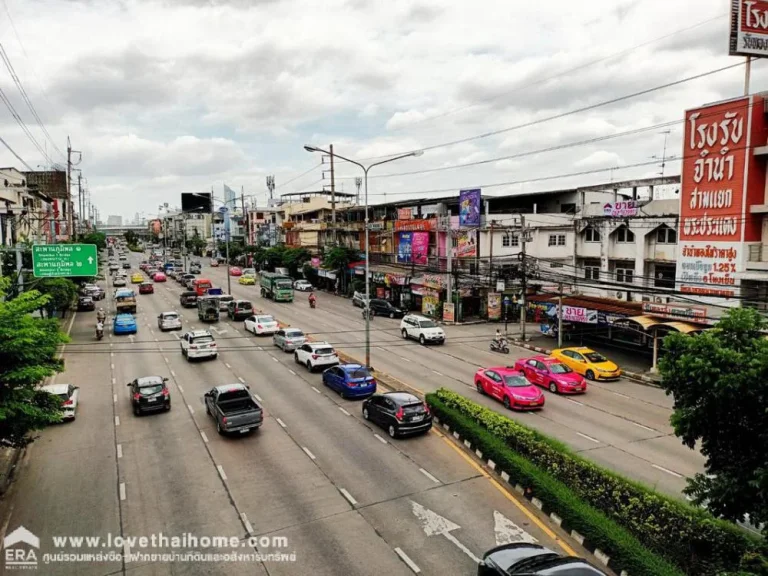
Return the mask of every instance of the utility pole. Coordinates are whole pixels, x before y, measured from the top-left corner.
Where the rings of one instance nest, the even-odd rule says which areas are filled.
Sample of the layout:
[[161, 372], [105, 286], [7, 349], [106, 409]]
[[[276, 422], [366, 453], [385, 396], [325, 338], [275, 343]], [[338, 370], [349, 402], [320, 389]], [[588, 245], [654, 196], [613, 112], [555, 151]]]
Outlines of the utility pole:
[[332, 143], [329, 147], [330, 155], [330, 163], [331, 185], [331, 193], [332, 215], [332, 230], [331, 239], [334, 246], [336, 245], [336, 214], [335, 191], [335, 182], [334, 159], [333, 147]]
[[82, 190], [82, 173], [78, 171], [78, 192], [79, 212], [78, 219], [79, 237], [82, 238], [83, 234], [84, 207], [84, 200]]
[[[73, 239], [77, 239], [73, 227], [73, 206], [71, 188], [71, 173], [72, 167], [78, 165], [82, 160], [82, 152], [72, 149], [70, 138], [68, 135], [67, 140], [67, 198], [69, 206], [67, 222], [69, 234]], [[72, 159], [73, 152], [79, 154], [79, 159], [77, 164], [73, 164]]]
[[[489, 254], [489, 288], [493, 290], [493, 251], [494, 231], [494, 227], [495, 221], [491, 219], [490, 226]], [[479, 255], [479, 248], [478, 253]]]
[[563, 313], [562, 314], [563, 304], [563, 284], [561, 281], [558, 285], [558, 348], [562, 348], [562, 333], [563, 323], [562, 319]]
[[522, 289], [521, 298], [521, 340], [526, 342], [526, 324], [527, 306], [526, 302], [527, 280], [526, 244], [527, 240], [527, 232], [525, 222], [525, 216], [521, 214], [521, 266], [522, 272], [521, 285]]

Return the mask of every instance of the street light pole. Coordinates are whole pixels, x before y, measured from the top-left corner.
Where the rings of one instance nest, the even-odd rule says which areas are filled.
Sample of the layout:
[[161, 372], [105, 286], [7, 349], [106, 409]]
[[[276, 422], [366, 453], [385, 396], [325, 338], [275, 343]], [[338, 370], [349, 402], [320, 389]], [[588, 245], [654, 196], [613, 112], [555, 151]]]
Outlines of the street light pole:
[[395, 161], [404, 158], [421, 156], [424, 152], [419, 150], [404, 154], [365, 166], [358, 162], [335, 153], [311, 146], [304, 146], [304, 149], [309, 152], [319, 152], [330, 155], [353, 164], [361, 168], [364, 172], [365, 230], [365, 308], [366, 312], [365, 317], [365, 366], [371, 368], [370, 357], [370, 280], [369, 257], [369, 214], [368, 191], [368, 171], [375, 166]]

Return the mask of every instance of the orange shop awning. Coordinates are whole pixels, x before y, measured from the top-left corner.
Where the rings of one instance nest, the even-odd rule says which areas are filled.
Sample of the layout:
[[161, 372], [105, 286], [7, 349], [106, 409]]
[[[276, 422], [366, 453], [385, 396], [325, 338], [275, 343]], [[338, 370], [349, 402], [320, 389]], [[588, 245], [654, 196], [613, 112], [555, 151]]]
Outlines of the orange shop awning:
[[641, 315], [639, 316], [630, 317], [618, 319], [613, 324], [628, 322], [632, 322], [638, 324], [643, 330], [647, 330], [652, 327], [653, 327], [662, 323], [659, 320], [650, 316]]
[[693, 332], [702, 331], [706, 329], [706, 328], [699, 326], [680, 321], [674, 321], [662, 323], [658, 326], [668, 327], [681, 333], [688, 334]]

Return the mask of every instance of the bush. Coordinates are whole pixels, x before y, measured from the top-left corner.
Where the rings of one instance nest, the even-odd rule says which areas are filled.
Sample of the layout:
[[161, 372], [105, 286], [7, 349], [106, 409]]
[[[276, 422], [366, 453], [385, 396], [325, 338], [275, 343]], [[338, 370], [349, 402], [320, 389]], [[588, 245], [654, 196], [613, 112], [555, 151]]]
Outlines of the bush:
[[[750, 536], [734, 525], [714, 518], [705, 511], [657, 493], [644, 486], [602, 468], [574, 454], [562, 444], [511, 420], [452, 391], [441, 389], [428, 396], [428, 403], [450, 415], [459, 414], [497, 439], [505, 449], [510, 448], [520, 457], [539, 470], [549, 474], [552, 479], [565, 485], [574, 497], [605, 515], [632, 535], [645, 547], [674, 565], [687, 574], [699, 576], [714, 575], [727, 570], [737, 571], [745, 554], [764, 554], [763, 542]], [[544, 495], [557, 501], [551, 503], [556, 510], [560, 510], [562, 495], [536, 475]], [[606, 547], [610, 555], [616, 555], [615, 548]], [[511, 475], [515, 470], [505, 470]]]

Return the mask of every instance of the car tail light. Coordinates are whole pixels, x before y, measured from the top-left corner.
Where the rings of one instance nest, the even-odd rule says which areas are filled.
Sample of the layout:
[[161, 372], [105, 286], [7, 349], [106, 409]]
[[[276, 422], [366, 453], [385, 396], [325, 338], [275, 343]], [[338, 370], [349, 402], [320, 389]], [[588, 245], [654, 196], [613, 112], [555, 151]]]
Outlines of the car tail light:
[[211, 343], [210, 346], [212, 348], [216, 347], [216, 343]]
[[194, 344], [193, 344], [189, 346], [189, 348], [194, 350], [198, 349], [198, 346]]
[[426, 402], [424, 402], [423, 405], [424, 409], [426, 414], [430, 414], [430, 410]]
[[377, 385], [377, 381], [375, 379], [371, 378], [369, 382], [369, 384], [376, 386]]
[[399, 407], [395, 415], [395, 418], [399, 421], [401, 421], [403, 419], [404, 411], [402, 406], [400, 407]]
[[223, 417], [222, 420], [222, 424], [226, 425], [227, 423], [227, 417]]
[[263, 327], [261, 326], [263, 325], [259, 324], [258, 323], [257, 328], [261, 329]]
[[141, 397], [141, 394], [137, 393], [136, 392], [133, 396], [133, 398], [135, 401], [139, 401]]
[[312, 358], [316, 360], [317, 360], [319, 356], [316, 354], [312, 354]]
[[170, 392], [168, 388], [163, 388], [162, 393], [162, 394], [164, 397], [168, 397], [170, 394]]
[[71, 406], [73, 403], [72, 399], [68, 399], [67, 401], [63, 402], [62, 406]]

